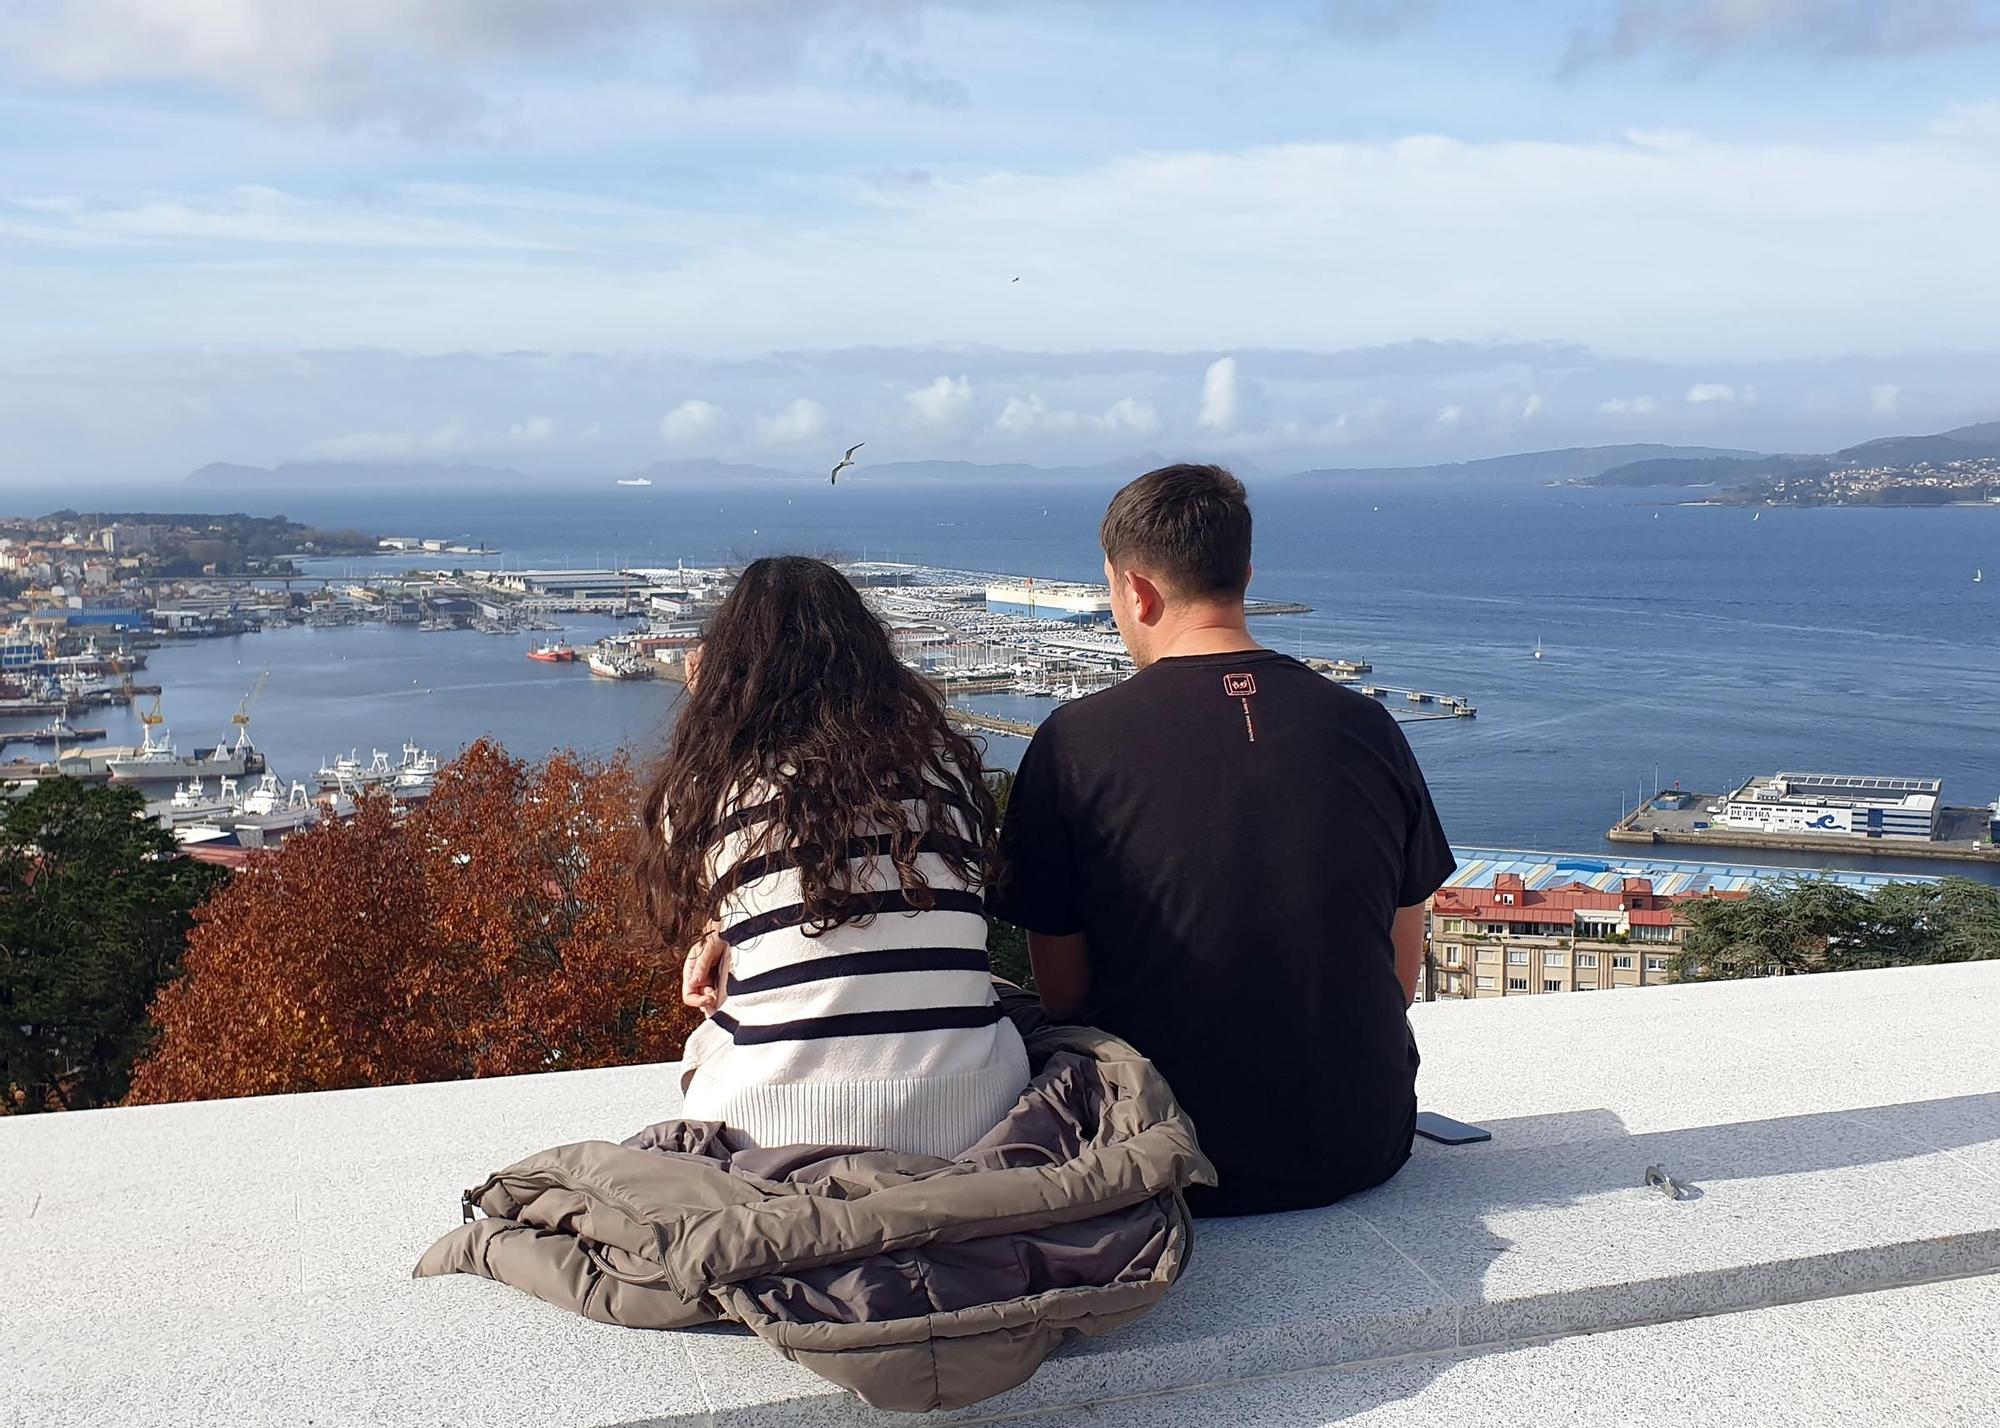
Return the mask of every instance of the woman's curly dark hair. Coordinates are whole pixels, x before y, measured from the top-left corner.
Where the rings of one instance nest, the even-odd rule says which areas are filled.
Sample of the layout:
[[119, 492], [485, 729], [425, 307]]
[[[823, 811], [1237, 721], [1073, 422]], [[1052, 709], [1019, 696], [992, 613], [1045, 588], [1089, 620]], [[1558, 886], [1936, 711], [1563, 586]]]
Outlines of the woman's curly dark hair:
[[[645, 911], [667, 947], [679, 951], [695, 944], [718, 915], [727, 888], [711, 883], [709, 855], [725, 834], [731, 796], [748, 787], [767, 789], [778, 807], [741, 855], [746, 859], [774, 853], [796, 859], [809, 934], [869, 918], [865, 887], [854, 887], [849, 840], [887, 831], [889, 856], [911, 905], [926, 910], [935, 904], [916, 859], [932, 852], [970, 886], [980, 886], [993, 857], [999, 815], [974, 743], [951, 726], [937, 690], [898, 660], [887, 632], [846, 578], [821, 560], [785, 555], [757, 560], [747, 568], [704, 632], [698, 675], [685, 695], [663, 759], [646, 795], [644, 845], [635, 870]], [[911, 819], [901, 802], [921, 797], [923, 817]]]

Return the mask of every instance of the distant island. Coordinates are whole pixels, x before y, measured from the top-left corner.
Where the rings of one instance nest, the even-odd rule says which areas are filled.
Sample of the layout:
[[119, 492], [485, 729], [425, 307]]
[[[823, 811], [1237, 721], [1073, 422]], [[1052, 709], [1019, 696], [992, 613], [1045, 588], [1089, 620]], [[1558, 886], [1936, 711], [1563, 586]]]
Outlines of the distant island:
[[349, 556], [376, 553], [377, 537], [357, 530], [324, 528], [292, 521], [283, 516], [127, 511], [80, 512], [66, 509], [38, 517], [0, 517], [0, 544], [5, 544], [16, 568], [56, 570], [68, 563], [88, 578], [87, 564], [100, 566], [102, 583], [120, 575], [141, 578], [182, 578], [206, 575], [281, 575], [297, 573], [292, 556]]
[[1577, 479], [1576, 484], [1615, 487], [1714, 488], [1704, 498], [1712, 503], [1735, 505], [1908, 507], [2000, 503], [2000, 422], [1988, 422], [1930, 435], [1881, 438], [1825, 454], [1753, 454], [1694, 457], [1654, 457], [1632, 461]]
[[1553, 449], [1420, 466], [1327, 468], [1297, 472], [1293, 480], [1314, 481], [1367, 477], [1401, 477], [1420, 478], [1462, 476], [1509, 478], [1536, 477], [1548, 480], [1579, 480], [1586, 484], [1603, 473], [1626, 466], [1670, 462], [1759, 458], [1759, 453], [1741, 450], [1648, 443], [1632, 443], [1615, 445]]

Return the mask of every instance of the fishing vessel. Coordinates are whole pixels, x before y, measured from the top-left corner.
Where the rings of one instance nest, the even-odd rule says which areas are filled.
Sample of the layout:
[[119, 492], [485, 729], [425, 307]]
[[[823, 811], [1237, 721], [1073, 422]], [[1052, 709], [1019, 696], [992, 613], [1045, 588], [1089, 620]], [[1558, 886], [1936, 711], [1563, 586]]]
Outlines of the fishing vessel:
[[528, 652], [528, 658], [541, 662], [554, 663], [574, 662], [577, 657], [576, 651], [571, 647], [554, 642], [549, 642], [537, 646]]
[[169, 827], [212, 821], [233, 812], [238, 798], [238, 781], [225, 776], [219, 782], [217, 793], [209, 794], [202, 780], [197, 778], [177, 785], [171, 797], [162, 808], [161, 819]]
[[427, 797], [434, 791], [441, 762], [436, 756], [412, 743], [407, 743], [403, 746], [401, 763], [397, 765], [389, 787], [392, 797], [402, 802], [415, 802]]
[[609, 652], [601, 649], [592, 651], [586, 660], [587, 666], [592, 674], [600, 677], [618, 680], [627, 680], [645, 678], [648, 672], [639, 660], [627, 654]]
[[365, 763], [359, 759], [357, 750], [333, 759], [322, 765], [315, 775], [322, 794], [343, 794], [350, 798], [372, 791], [388, 792], [400, 800], [411, 801], [427, 796], [433, 789], [441, 764], [437, 756], [410, 741], [402, 746], [400, 762], [392, 763], [389, 754], [379, 749], [371, 749], [371, 759]]
[[394, 780], [395, 772], [386, 753], [378, 749], [371, 751], [371, 759], [365, 764], [359, 760], [357, 751], [351, 750], [348, 755], [337, 757], [322, 765], [315, 775], [323, 792], [343, 791], [353, 795], [372, 788], [378, 788]]
[[263, 771], [263, 757], [251, 746], [246, 727], [240, 729], [236, 742], [186, 754], [178, 753], [166, 728], [156, 722], [147, 722], [143, 744], [129, 755], [106, 758], [105, 766], [112, 782], [159, 783], [214, 777], [236, 778]]

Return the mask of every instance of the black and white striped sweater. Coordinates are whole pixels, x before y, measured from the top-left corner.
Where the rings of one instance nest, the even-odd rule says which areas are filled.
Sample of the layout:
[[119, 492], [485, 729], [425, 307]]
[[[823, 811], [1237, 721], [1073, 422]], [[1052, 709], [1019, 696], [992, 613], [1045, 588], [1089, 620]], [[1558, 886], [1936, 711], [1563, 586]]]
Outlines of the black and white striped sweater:
[[[689, 1118], [724, 1121], [766, 1147], [808, 1142], [876, 1147], [949, 1158], [968, 1148], [1010, 1110], [1028, 1081], [1027, 1057], [1017, 1030], [999, 1013], [988, 970], [983, 900], [935, 850], [971, 835], [971, 809], [953, 810], [951, 829], [928, 829], [916, 863], [932, 893], [930, 910], [912, 908], [889, 854], [889, 829], [874, 829], [853, 840], [848, 851], [857, 906], [874, 909], [873, 919], [806, 936], [796, 860], [790, 849], [761, 850], [760, 837], [775, 809], [770, 788], [743, 793], [708, 861], [725, 893], [720, 920], [730, 951], [724, 1003], [689, 1040], [685, 1057], [694, 1067], [683, 1111]], [[912, 797], [902, 807], [913, 824], [925, 817], [923, 801]]]

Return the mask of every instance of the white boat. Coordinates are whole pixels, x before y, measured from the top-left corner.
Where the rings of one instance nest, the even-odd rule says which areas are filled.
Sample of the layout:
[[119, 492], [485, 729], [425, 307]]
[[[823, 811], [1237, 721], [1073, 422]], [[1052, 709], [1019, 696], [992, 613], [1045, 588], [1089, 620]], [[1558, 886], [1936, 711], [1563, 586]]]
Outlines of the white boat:
[[238, 784], [235, 778], [223, 777], [215, 794], [211, 795], [201, 779], [197, 778], [177, 785], [172, 796], [164, 806], [163, 818], [167, 825], [173, 827], [202, 822], [209, 822], [233, 809], [238, 798]]
[[441, 762], [436, 756], [412, 743], [406, 743], [403, 747], [402, 762], [396, 767], [390, 788], [393, 798], [404, 801], [415, 801], [429, 796], [434, 790]]
[[322, 790], [340, 789], [353, 793], [391, 783], [396, 773], [386, 753], [378, 749], [371, 751], [371, 760], [364, 765], [355, 750], [320, 767], [316, 775]]
[[1973, 579], [1974, 584], [1983, 583], [1983, 568], [1976, 570]]
[[239, 820], [253, 822], [267, 833], [291, 831], [317, 819], [320, 811], [307, 795], [304, 784], [294, 781], [287, 789], [275, 774], [265, 773], [251, 791], [238, 798], [234, 811]]
[[636, 478], [621, 478], [616, 481], [615, 485], [626, 487], [650, 487], [652, 483], [649, 478], [640, 477]]
[[106, 758], [105, 765], [111, 779], [120, 782], [162, 783], [210, 777], [238, 777], [261, 769], [262, 761], [249, 742], [247, 727], [240, 727], [236, 743], [186, 755], [178, 754], [164, 726], [148, 722], [141, 747], [129, 755]]
[[592, 651], [585, 661], [591, 673], [600, 677], [618, 680], [646, 678], [648, 672], [640, 661], [629, 655], [608, 652], [600, 649]]

